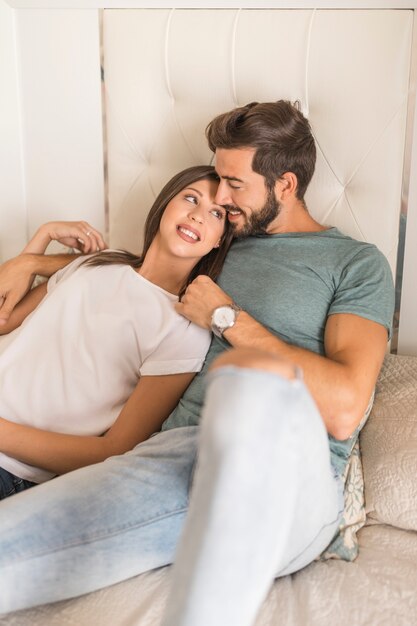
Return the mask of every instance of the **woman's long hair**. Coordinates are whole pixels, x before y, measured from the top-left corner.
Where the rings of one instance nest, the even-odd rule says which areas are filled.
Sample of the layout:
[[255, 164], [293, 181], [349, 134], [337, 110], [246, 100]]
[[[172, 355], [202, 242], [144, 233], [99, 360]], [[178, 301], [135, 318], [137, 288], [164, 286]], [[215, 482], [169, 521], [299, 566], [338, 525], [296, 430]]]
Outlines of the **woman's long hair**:
[[[145, 223], [143, 252], [138, 256], [127, 251], [121, 250], [110, 252], [99, 252], [85, 261], [85, 265], [94, 266], [117, 264], [128, 265], [136, 269], [141, 267], [152, 242], [158, 232], [162, 216], [168, 203], [179, 193], [193, 183], [202, 180], [211, 180], [219, 182], [219, 178], [213, 166], [200, 165], [187, 168], [180, 172], [168, 181], [156, 198], [149, 212]], [[187, 278], [180, 292], [181, 297], [185, 291], [187, 286], [200, 274], [205, 274], [215, 281], [223, 266], [225, 258], [233, 238], [233, 232], [226, 218], [225, 223], [225, 230], [222, 236], [219, 247], [213, 249], [198, 261]]]

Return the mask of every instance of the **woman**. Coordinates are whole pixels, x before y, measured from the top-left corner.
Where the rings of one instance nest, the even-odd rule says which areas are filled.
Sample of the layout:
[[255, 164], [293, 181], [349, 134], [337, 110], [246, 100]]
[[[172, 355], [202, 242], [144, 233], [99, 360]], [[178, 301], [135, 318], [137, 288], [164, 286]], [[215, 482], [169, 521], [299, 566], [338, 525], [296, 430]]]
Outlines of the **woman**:
[[[13, 312], [7, 324], [0, 328], [2, 334], [18, 329], [5, 338], [0, 360], [0, 481], [4, 486], [2, 497], [44, 481], [54, 476], [129, 450], [158, 430], [202, 364], [210, 341], [209, 333], [176, 314], [174, 304], [190, 282], [200, 273], [216, 278], [223, 264], [232, 236], [228, 229], [225, 208], [214, 203], [219, 179], [211, 166], [199, 166], [184, 170], [167, 183], [151, 208], [145, 226], [144, 250], [141, 256], [119, 251], [103, 251], [88, 258], [80, 257], [51, 277], [48, 282], [32, 289]], [[41, 228], [25, 252], [42, 252], [52, 236], [62, 240], [59, 234], [51, 234], [52, 224]], [[84, 250], [105, 247], [99, 235], [95, 231], [86, 233], [81, 244]]]

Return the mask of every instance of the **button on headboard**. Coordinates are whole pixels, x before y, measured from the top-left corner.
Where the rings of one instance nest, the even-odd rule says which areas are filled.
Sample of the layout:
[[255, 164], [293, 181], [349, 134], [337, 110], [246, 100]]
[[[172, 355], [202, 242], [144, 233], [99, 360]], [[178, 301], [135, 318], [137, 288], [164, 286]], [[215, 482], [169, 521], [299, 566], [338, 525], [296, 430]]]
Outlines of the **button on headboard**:
[[318, 146], [317, 169], [306, 198], [311, 213], [321, 222], [336, 226], [356, 238], [374, 242], [386, 255], [395, 273], [402, 186], [413, 16], [410, 10], [161, 10], [108, 10], [104, 11], [103, 36], [109, 189], [110, 239], [111, 246], [139, 250], [144, 219], [156, 193], [171, 175], [188, 165], [211, 162], [212, 157], [204, 137], [205, 126], [217, 114], [250, 101], [299, 100], [304, 113], [309, 117]]

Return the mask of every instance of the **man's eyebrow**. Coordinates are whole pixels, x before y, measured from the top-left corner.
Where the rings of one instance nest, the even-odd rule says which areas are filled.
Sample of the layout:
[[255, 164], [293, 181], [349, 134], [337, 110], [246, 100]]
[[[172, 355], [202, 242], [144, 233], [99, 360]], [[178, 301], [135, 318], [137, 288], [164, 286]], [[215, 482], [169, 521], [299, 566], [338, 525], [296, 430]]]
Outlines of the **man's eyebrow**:
[[221, 176], [222, 179], [228, 180], [235, 181], [243, 183], [245, 182], [241, 179], [237, 177], [231, 176]]

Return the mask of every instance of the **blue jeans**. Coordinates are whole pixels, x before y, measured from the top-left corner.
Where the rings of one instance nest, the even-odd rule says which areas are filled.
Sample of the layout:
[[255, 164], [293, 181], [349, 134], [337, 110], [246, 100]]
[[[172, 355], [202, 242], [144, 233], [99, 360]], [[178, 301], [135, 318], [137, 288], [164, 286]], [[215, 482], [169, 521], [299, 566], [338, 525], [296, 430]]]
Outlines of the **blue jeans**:
[[35, 486], [36, 483], [26, 480], [12, 474], [3, 468], [0, 467], [0, 500]]
[[228, 367], [211, 374], [201, 427], [187, 427], [159, 433], [126, 454], [68, 474], [0, 503], [0, 570], [2, 575], [0, 613], [76, 596], [110, 585], [148, 570], [172, 563], [179, 543], [173, 575], [173, 584], [164, 624], [171, 626], [250, 626], [274, 578], [302, 568], [322, 552], [334, 536], [343, 505], [341, 484], [331, 467], [327, 435], [322, 421], [301, 380], [289, 381], [271, 373]]

